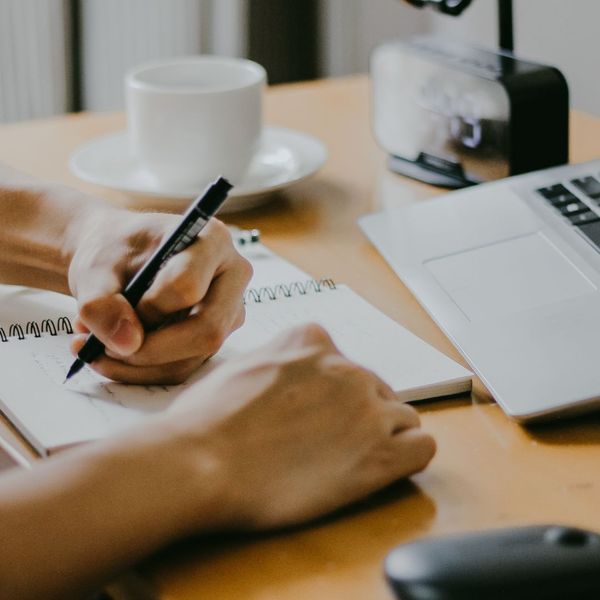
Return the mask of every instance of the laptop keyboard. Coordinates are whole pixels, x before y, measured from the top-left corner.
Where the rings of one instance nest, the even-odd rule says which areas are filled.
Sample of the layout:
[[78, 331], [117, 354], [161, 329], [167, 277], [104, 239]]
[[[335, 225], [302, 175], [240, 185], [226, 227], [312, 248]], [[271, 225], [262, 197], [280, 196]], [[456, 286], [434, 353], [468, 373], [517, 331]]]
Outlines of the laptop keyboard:
[[536, 191], [573, 226], [600, 252], [600, 180], [592, 176], [585, 176], [569, 181], [581, 194], [581, 198], [574, 194], [566, 187], [560, 183], [541, 188]]

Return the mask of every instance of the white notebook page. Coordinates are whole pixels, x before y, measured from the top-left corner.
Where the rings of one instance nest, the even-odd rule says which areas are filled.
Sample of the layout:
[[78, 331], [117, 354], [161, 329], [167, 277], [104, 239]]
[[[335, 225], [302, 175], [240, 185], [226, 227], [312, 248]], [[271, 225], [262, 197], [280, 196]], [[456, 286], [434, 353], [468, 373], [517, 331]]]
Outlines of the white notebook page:
[[375, 372], [395, 390], [399, 398], [405, 400], [414, 400], [460, 392], [469, 389], [472, 373], [401, 326], [371, 305], [347, 286], [341, 285], [332, 290], [326, 288], [322, 291], [275, 300], [266, 300], [258, 304], [249, 304], [247, 322], [243, 329], [232, 334], [230, 340], [237, 350], [251, 350], [258, 343], [263, 343], [284, 329], [307, 322], [317, 322], [328, 331], [337, 347], [350, 359]]
[[110, 382], [87, 368], [64, 385], [64, 378], [72, 359], [68, 350], [69, 336], [44, 336], [0, 344], [0, 363], [2, 370], [0, 381], [0, 407], [39, 452], [106, 436], [141, 420], [144, 416], [166, 408], [182, 389], [203, 376], [223, 360], [254, 349], [289, 327], [308, 322], [317, 322], [327, 329], [339, 349], [351, 359], [375, 372], [391, 386], [402, 400], [414, 400], [469, 390], [471, 373], [397, 324], [344, 285], [334, 289], [248, 304], [246, 324], [227, 340], [222, 350], [183, 386], [132, 386]]

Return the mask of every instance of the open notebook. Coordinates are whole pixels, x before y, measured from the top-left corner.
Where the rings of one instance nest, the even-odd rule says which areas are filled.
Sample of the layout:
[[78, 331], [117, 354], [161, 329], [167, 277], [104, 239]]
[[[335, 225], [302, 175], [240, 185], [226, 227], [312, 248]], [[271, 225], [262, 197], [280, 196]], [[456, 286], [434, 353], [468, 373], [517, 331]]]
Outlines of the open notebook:
[[110, 382], [87, 368], [66, 384], [62, 382], [73, 358], [68, 351], [69, 320], [75, 313], [75, 304], [71, 298], [45, 292], [6, 288], [0, 298], [0, 326], [7, 335], [8, 342], [0, 342], [0, 408], [39, 453], [46, 454], [77, 443], [106, 436], [130, 426], [151, 413], [166, 409], [181, 390], [230, 357], [254, 349], [288, 327], [310, 321], [320, 323], [326, 328], [341, 351], [351, 359], [374, 371], [396, 391], [399, 398], [408, 401], [458, 393], [471, 389], [471, 373], [384, 315], [346, 286], [337, 286], [328, 280], [319, 282], [308, 280], [305, 274], [258, 244], [246, 251], [255, 268], [255, 275], [247, 295], [247, 317], [244, 326], [230, 336], [220, 352], [201, 368], [187, 383], [180, 386], [132, 386]]

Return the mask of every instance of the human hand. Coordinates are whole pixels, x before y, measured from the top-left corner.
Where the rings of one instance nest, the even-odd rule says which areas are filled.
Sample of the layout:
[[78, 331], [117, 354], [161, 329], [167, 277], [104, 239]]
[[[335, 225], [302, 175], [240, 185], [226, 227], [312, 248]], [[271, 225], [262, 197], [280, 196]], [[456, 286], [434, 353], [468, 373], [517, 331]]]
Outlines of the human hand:
[[[179, 383], [185, 380], [197, 367], [218, 350], [228, 335], [242, 324], [244, 319], [243, 293], [252, 273], [250, 264], [237, 253], [225, 226], [213, 218], [191, 246], [168, 261], [134, 310], [121, 293], [127, 283], [142, 266], [166, 235], [170, 234], [180, 220], [179, 216], [154, 213], [138, 213], [114, 209], [93, 211], [84, 238], [76, 247], [69, 269], [69, 286], [78, 303], [79, 314], [74, 327], [81, 334], [93, 333], [106, 345], [106, 352], [91, 364], [96, 371], [114, 380], [132, 383]], [[77, 335], [70, 348], [75, 355], [85, 341], [87, 335]]]
[[[226, 364], [184, 392], [173, 407], [165, 430], [183, 442], [188, 455], [204, 475], [195, 477], [197, 488], [184, 496], [189, 499], [186, 522], [196, 529], [216, 528], [259, 529], [283, 526], [308, 520], [357, 500], [394, 481], [423, 469], [436, 451], [433, 439], [419, 429], [419, 417], [413, 408], [396, 400], [393, 391], [374, 374], [352, 363], [340, 354], [327, 334], [319, 326], [309, 325], [287, 333], [259, 351]], [[198, 499], [206, 497], [208, 487], [214, 492], [211, 514]]]

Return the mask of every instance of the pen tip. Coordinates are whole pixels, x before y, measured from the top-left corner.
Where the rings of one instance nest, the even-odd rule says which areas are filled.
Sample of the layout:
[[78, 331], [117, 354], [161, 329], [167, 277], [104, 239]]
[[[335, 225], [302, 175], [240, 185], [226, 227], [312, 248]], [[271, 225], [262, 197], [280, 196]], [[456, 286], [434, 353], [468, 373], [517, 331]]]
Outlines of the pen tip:
[[84, 365], [85, 363], [79, 359], [76, 359], [74, 363], [71, 366], [69, 370], [63, 383], [64, 384], [74, 375], [80, 371]]

